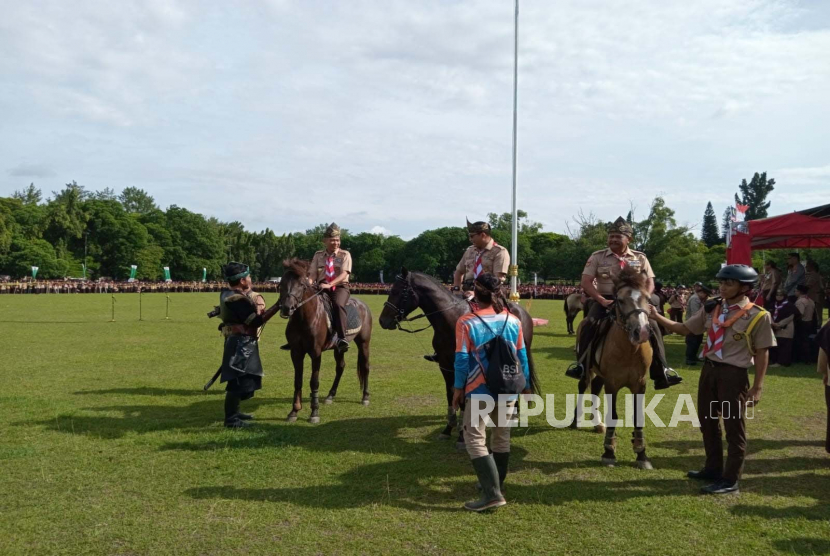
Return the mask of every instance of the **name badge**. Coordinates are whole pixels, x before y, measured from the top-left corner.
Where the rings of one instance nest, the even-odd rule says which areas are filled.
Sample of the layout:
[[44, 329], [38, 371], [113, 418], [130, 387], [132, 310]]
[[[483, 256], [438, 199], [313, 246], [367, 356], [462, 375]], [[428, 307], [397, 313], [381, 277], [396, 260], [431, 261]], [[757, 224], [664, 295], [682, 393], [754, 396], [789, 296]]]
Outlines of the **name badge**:
[[642, 265], [641, 261], [638, 259], [627, 260], [627, 265], [633, 268], [637, 269], [641, 267]]

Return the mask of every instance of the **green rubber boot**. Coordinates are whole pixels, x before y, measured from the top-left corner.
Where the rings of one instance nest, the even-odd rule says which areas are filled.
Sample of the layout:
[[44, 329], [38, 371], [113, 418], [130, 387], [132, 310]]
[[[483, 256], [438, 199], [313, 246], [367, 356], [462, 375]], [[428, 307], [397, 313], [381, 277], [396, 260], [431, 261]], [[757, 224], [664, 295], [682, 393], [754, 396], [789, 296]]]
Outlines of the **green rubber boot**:
[[501, 493], [499, 485], [499, 473], [494, 459], [492, 453], [488, 455], [471, 460], [475, 471], [482, 486], [482, 497], [480, 500], [467, 502], [464, 506], [465, 509], [478, 512], [507, 505]]

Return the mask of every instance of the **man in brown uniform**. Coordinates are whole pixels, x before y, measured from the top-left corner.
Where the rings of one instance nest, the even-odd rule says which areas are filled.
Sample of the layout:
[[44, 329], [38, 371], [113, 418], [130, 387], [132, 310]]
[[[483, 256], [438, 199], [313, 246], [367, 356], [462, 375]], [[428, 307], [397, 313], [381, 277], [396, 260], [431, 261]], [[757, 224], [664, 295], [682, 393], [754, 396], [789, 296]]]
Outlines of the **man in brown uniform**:
[[349, 345], [345, 338], [345, 329], [347, 321], [346, 305], [350, 297], [349, 286], [349, 278], [352, 268], [352, 259], [350, 253], [340, 248], [341, 231], [336, 223], [331, 223], [325, 230], [323, 242], [326, 248], [316, 252], [312, 259], [310, 267], [310, 275], [318, 286], [330, 297], [332, 304], [332, 317], [334, 329], [339, 338], [336, 349], [341, 352], [348, 351]]
[[464, 253], [455, 270], [453, 284], [453, 291], [458, 291], [464, 283], [470, 283], [481, 274], [489, 273], [499, 278], [502, 283], [506, 281], [510, 260], [510, 255], [508, 250], [494, 241], [491, 235], [491, 228], [489, 224], [483, 221], [472, 223], [467, 221], [468, 234], [471, 244]]
[[[647, 293], [651, 295], [654, 288], [654, 274], [646, 257], [642, 252], [630, 250], [628, 245], [633, 233], [633, 229], [624, 218], [620, 217], [608, 229], [608, 248], [594, 252], [589, 258], [582, 273], [581, 286], [588, 297], [587, 325], [582, 328], [578, 342], [577, 362], [568, 368], [565, 375], [572, 378], [581, 379], [590, 356], [587, 350], [591, 349], [599, 321], [607, 316], [609, 307], [614, 303], [614, 279], [625, 266], [636, 269], [647, 275]], [[662, 336], [656, 322], [651, 319], [650, 324], [651, 333], [650, 342], [655, 353], [650, 370], [650, 376], [657, 390], [679, 384], [683, 380], [667, 364]]]
[[[689, 471], [688, 476], [694, 479], [711, 480], [712, 484], [700, 489], [705, 494], [737, 493], [746, 452], [746, 426], [743, 407], [759, 404], [768, 362], [768, 349], [776, 345], [769, 313], [749, 302], [747, 295], [757, 282], [757, 273], [748, 265], [729, 265], [722, 268], [716, 276], [720, 283], [721, 297], [712, 299], [696, 314], [684, 323], [676, 323], [660, 316], [652, 309], [650, 314], [668, 329], [682, 335], [702, 333], [708, 324], [709, 329], [704, 356], [705, 362], [700, 376], [697, 405], [707, 462], [701, 471]], [[719, 422], [719, 414], [723, 419], [728, 447], [726, 466], [723, 462], [722, 439]], [[754, 384], [750, 390], [747, 370], [754, 362], [755, 370]]]
[[[489, 273], [498, 278], [503, 285], [506, 281], [510, 260], [510, 255], [508, 250], [495, 242], [491, 235], [491, 226], [486, 222], [481, 221], [472, 223], [467, 220], [468, 235], [471, 245], [465, 251], [454, 272], [452, 291], [457, 292], [464, 287], [468, 290], [464, 293], [469, 300], [473, 298], [472, 283], [480, 274]], [[423, 355], [424, 359], [431, 362], [437, 362], [437, 354], [433, 353], [432, 355]]]
[[808, 296], [809, 288], [808, 284], [803, 284], [796, 287], [797, 295], [795, 306], [799, 314], [795, 320], [795, 333], [793, 354], [795, 362], [813, 363], [815, 358], [813, 353], [809, 336], [817, 331], [816, 320], [816, 306], [812, 299]]
[[764, 266], [765, 270], [765, 274], [761, 280], [760, 290], [764, 301], [764, 308], [770, 312], [774, 309], [776, 293], [783, 283], [781, 273], [774, 261], [767, 261]]

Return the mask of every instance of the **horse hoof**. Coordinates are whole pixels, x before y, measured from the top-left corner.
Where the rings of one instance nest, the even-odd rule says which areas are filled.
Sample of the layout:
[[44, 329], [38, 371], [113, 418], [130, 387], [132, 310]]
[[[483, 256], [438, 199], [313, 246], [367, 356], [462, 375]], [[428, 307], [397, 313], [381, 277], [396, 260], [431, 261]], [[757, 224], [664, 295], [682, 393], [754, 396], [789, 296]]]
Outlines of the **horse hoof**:
[[606, 427], [604, 424], [600, 423], [600, 424], [594, 426], [594, 431], [598, 433], [605, 433], [606, 431]]
[[311, 416], [310, 418], [309, 416], [308, 422], [312, 424], [316, 424], [320, 423], [320, 417], [318, 416]]
[[601, 460], [602, 464], [607, 467], [615, 467], [616, 463], [617, 462], [615, 458], [606, 458], [604, 456]]
[[297, 416], [295, 415], [289, 415], [286, 420], [287, 422], [292, 423], [296, 422], [297, 420]]
[[458, 451], [462, 451], [466, 450], [466, 446], [465, 442], [457, 442], [456, 444], [456, 448]]
[[370, 401], [368, 399], [366, 400], [362, 400], [362, 402], [361, 402], [363, 406], [368, 406], [370, 405]]
[[653, 470], [653, 466], [649, 460], [637, 460], [635, 463], [635, 467], [639, 469], [646, 470]]
[[325, 398], [324, 402], [326, 405], [330, 405], [334, 402], [334, 398], [331, 396], [329, 396]]

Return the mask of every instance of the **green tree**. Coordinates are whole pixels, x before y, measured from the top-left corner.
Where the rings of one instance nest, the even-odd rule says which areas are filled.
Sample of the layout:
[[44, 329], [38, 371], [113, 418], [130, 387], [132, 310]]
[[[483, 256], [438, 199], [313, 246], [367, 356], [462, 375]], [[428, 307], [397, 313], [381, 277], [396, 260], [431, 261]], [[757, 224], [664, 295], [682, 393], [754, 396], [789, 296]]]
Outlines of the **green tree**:
[[719, 232], [717, 219], [714, 211], [711, 202], [708, 202], [704, 213], [701, 237], [701, 240], [705, 243], [708, 248], [722, 242], [722, 238]]
[[172, 204], [165, 213], [166, 228], [170, 236], [170, 246], [165, 248], [165, 263], [170, 267], [172, 276], [178, 280], [196, 280], [201, 279], [203, 268], [207, 268], [208, 274], [212, 276], [220, 275], [222, 263], [226, 254], [222, 240], [215, 226], [211, 225], [202, 215], [191, 212]]
[[768, 181], [766, 172], [760, 173], [756, 172], [749, 183], [744, 179], [739, 187], [740, 195], [736, 194], [735, 199], [736, 203], [748, 206], [745, 217], [746, 221], [766, 218], [768, 215], [767, 211], [771, 203], [766, 201], [768, 194], [774, 190], [775, 180], [770, 178]]
[[17, 236], [13, 241], [9, 252], [3, 261], [3, 270], [12, 276], [20, 278], [30, 276], [32, 266], [39, 266], [37, 278], [42, 279], [51, 279], [65, 277], [67, 269], [66, 262], [57, 258], [53, 247], [47, 241], [40, 239], [26, 240]]
[[147, 214], [158, 209], [152, 196], [142, 189], [134, 187], [126, 187], [121, 193], [118, 198], [126, 211], [130, 213]]
[[24, 205], [39, 205], [42, 199], [42, 194], [40, 189], [36, 188], [32, 182], [26, 189], [20, 191], [15, 191], [12, 196], [12, 198], [21, 200]]
[[721, 236], [724, 244], [728, 236], [731, 225], [732, 219], [732, 207], [727, 206], [723, 214], [721, 226]]

